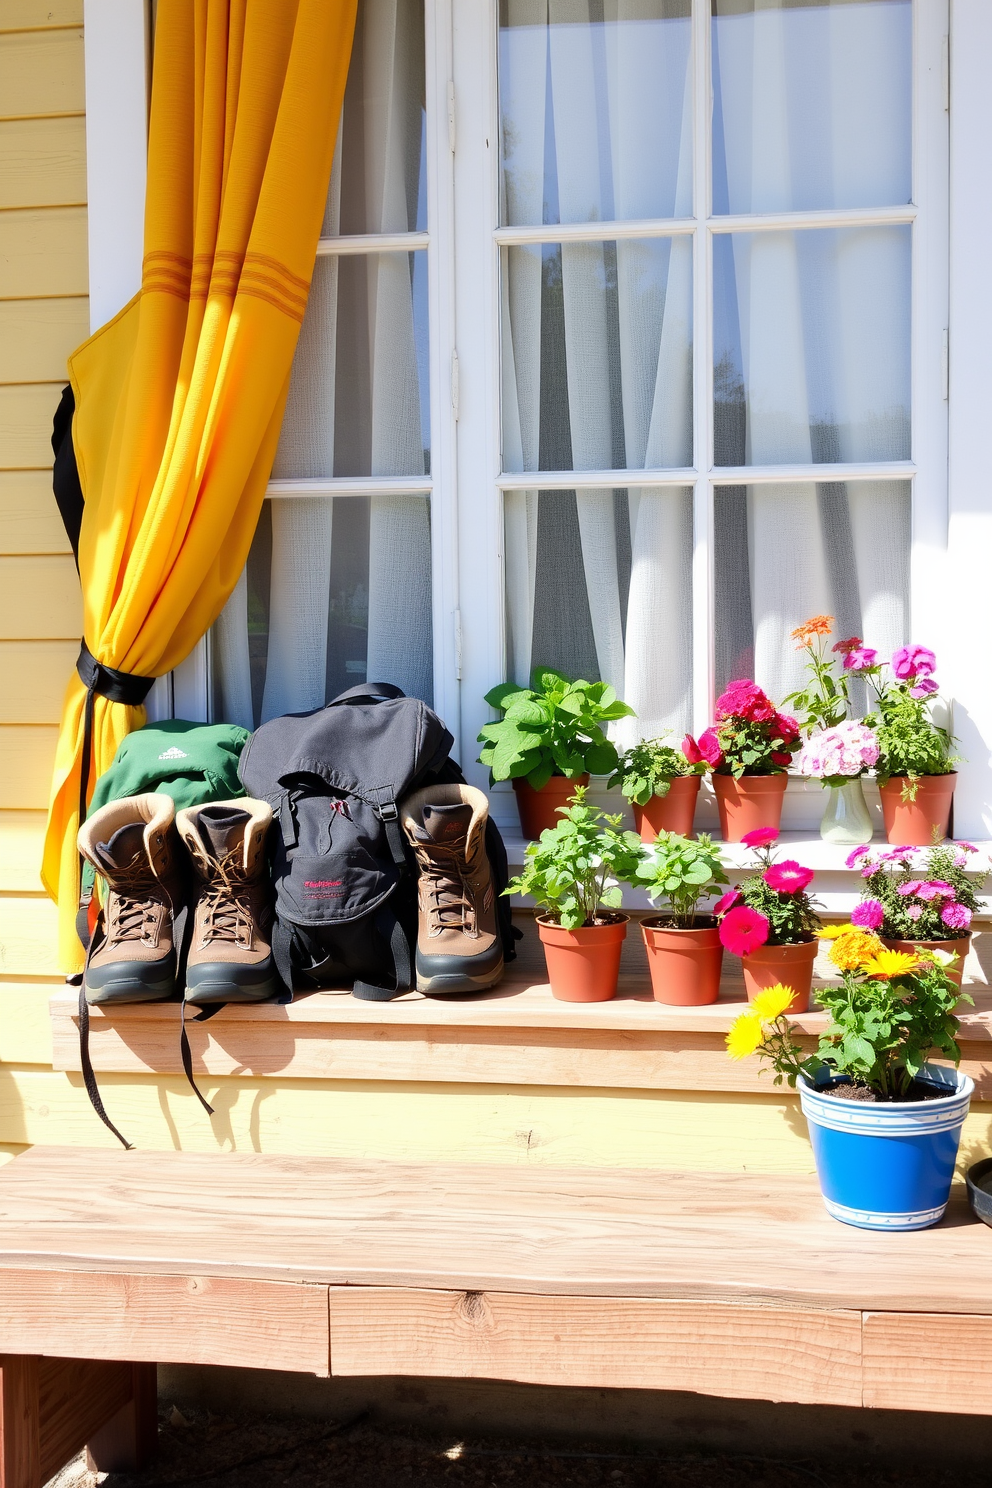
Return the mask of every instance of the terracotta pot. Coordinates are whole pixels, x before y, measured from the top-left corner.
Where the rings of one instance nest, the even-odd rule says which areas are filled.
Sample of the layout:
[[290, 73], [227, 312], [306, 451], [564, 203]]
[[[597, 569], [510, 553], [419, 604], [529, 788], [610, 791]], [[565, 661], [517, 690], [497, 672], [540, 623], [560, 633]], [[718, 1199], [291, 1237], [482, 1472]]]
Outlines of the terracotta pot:
[[795, 994], [786, 1011], [796, 1013], [808, 1011], [810, 1006], [813, 970], [818, 948], [817, 940], [794, 944], [775, 946], [765, 945], [742, 959], [745, 988], [748, 1000], [752, 1002], [758, 993], [779, 983], [792, 987]]
[[572, 779], [554, 775], [541, 790], [537, 791], [523, 777], [512, 780], [512, 785], [515, 792], [523, 836], [532, 840], [538, 839], [543, 831], [557, 826], [561, 818], [558, 814], [558, 807], [566, 807], [577, 785], [588, 785], [589, 777], [587, 773]]
[[879, 788], [887, 842], [897, 846], [929, 846], [946, 838], [948, 834], [951, 807], [957, 778], [956, 771], [941, 775], [919, 777], [914, 801], [903, 801], [902, 794], [907, 777], [893, 777]]
[[778, 829], [780, 825], [782, 806], [788, 778], [785, 773], [770, 775], [746, 775], [737, 780], [733, 776], [714, 773], [713, 778], [723, 839], [728, 842], [739, 842], [748, 832], [765, 827]]
[[966, 936], [945, 940], [931, 940], [893, 939], [882, 937], [883, 943], [889, 949], [911, 953], [919, 950], [940, 949], [958, 957], [957, 964], [946, 969], [948, 978], [959, 987], [961, 986], [965, 962], [971, 942], [971, 932]]
[[660, 831], [672, 832], [686, 837], [691, 836], [696, 803], [700, 787], [700, 776], [685, 776], [672, 779], [667, 794], [662, 797], [654, 796], [645, 806], [633, 805], [635, 824], [643, 842], [650, 843], [655, 841]]
[[717, 1001], [722, 968], [723, 948], [715, 922], [707, 916], [705, 922], [691, 928], [681, 929], [666, 925], [660, 917], [642, 921], [641, 925], [655, 1000], [668, 1005], [695, 1006], [711, 1004]]
[[568, 1002], [598, 1002], [612, 999], [616, 993], [622, 947], [627, 931], [628, 915], [615, 914], [607, 924], [568, 930], [539, 916], [537, 920], [539, 935], [544, 946], [549, 978], [554, 998]]

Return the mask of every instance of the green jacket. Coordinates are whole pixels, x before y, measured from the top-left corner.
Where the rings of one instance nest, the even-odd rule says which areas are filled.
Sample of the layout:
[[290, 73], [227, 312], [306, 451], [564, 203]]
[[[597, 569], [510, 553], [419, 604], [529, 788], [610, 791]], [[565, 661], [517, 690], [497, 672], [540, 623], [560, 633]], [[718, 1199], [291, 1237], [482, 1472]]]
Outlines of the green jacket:
[[176, 719], [150, 724], [129, 734], [121, 743], [110, 767], [97, 781], [87, 816], [110, 801], [148, 792], [161, 792], [172, 797], [177, 809], [244, 796], [245, 792], [237, 773], [238, 761], [250, 733], [240, 726], [225, 724], [207, 725]]

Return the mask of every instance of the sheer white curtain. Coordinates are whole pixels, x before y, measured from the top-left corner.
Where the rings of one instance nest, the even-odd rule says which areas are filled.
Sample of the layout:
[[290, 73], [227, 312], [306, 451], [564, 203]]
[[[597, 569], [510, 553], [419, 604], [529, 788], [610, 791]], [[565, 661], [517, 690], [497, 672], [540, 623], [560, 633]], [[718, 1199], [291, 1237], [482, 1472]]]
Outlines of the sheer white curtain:
[[[733, 263], [747, 434], [743, 460], [752, 465], [908, 458], [909, 230], [867, 227], [855, 230], [740, 233], [733, 236]], [[754, 0], [753, 12], [736, 6], [716, 22], [716, 63], [726, 169], [726, 211], [755, 213], [835, 206], [875, 206], [909, 200], [908, 6], [895, 0], [800, 6], [779, 0]], [[755, 678], [777, 699], [798, 684], [802, 666], [788, 632], [809, 614], [833, 612], [882, 650], [905, 640], [909, 520], [905, 486], [898, 483], [856, 483], [826, 489], [805, 483], [747, 486], [747, 550]], [[853, 554], [854, 572], [842, 562]]]
[[[355, 331], [356, 307], [350, 304], [347, 330], [342, 328], [342, 262], [332, 255], [318, 259], [292, 373], [291, 388], [273, 473], [276, 478], [325, 478], [335, 475], [423, 475], [425, 460], [410, 253], [371, 254], [352, 268], [347, 294], [364, 293], [366, 323]], [[422, 0], [361, 0], [352, 65], [322, 233], [330, 238], [344, 232], [404, 232], [416, 228], [424, 74]], [[286, 498], [271, 501], [272, 536], [265, 677], [259, 720], [322, 706], [326, 694], [335, 501], [330, 498]], [[395, 682], [411, 695], [431, 697], [432, 675], [429, 506], [425, 500], [376, 496], [369, 500], [367, 677]], [[246, 583], [244, 575], [212, 633], [217, 711], [250, 727], [253, 722]], [[348, 454], [343, 460], [336, 417], [340, 377], [368, 389], [358, 431], [344, 430]]]
[[[561, 223], [691, 214], [691, 128], [687, 33], [663, 19], [667, 15], [688, 21], [688, 7], [629, 0], [504, 0], [501, 45], [501, 105], [504, 133], [503, 213], [509, 223], [540, 223], [555, 199]], [[560, 245], [562, 348], [542, 347], [543, 258], [540, 249], [516, 248], [503, 253], [503, 456], [508, 470], [537, 470], [541, 462], [541, 422], [555, 417], [541, 391], [549, 360], [563, 349], [572, 469], [689, 465], [691, 460], [691, 240], [666, 240]], [[692, 545], [684, 490], [651, 489], [628, 494], [630, 569], [626, 595], [622, 594], [620, 508], [611, 488], [578, 490], [576, 509], [585, 592], [599, 673], [635, 706], [641, 734], [684, 725], [688, 716], [691, 646], [685, 643], [689, 619], [687, 555]], [[505, 497], [508, 664], [518, 681], [527, 677], [533, 655], [533, 624], [541, 505], [536, 489]], [[617, 411], [617, 359], [621, 410]]]

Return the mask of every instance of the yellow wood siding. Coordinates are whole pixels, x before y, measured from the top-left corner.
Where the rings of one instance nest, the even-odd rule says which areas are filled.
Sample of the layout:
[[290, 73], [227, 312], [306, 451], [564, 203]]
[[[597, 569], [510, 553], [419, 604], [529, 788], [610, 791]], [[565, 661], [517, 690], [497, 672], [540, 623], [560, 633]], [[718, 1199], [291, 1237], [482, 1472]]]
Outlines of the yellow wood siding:
[[86, 185], [85, 160], [85, 123], [81, 116], [69, 116], [64, 118], [8, 120], [0, 123], [0, 208], [35, 207], [85, 202]]
[[0, 298], [11, 299], [32, 297], [85, 296], [88, 292], [87, 261], [87, 224], [85, 207], [68, 206], [48, 209], [9, 209], [0, 214]]
[[0, 34], [81, 26], [83, 22], [83, 0], [4, 0], [0, 9]]
[[[67, 298], [0, 301], [0, 383], [52, 383], [64, 386], [68, 354], [88, 335], [88, 315], [87, 300], [80, 298]], [[50, 495], [51, 487], [46, 471], [43, 483], [43, 491]], [[3, 551], [13, 551], [8, 545], [8, 533], [3, 529]], [[43, 506], [40, 488], [33, 505]], [[48, 547], [42, 551], [62, 551]]]
[[[5, 118], [63, 116], [71, 113], [82, 114], [85, 106], [82, 26], [69, 29], [11, 32], [0, 36], [0, 107]], [[12, 7], [4, 0], [3, 11], [5, 20]]]

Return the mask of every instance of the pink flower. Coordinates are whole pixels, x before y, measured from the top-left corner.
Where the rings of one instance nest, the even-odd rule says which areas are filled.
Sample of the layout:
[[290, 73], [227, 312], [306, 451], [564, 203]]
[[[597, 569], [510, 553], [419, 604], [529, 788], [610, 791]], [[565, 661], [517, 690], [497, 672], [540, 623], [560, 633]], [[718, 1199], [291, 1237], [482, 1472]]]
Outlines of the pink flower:
[[964, 930], [969, 929], [972, 918], [972, 912], [964, 905], [957, 903], [948, 903], [942, 908], [941, 917], [944, 924], [953, 929]]
[[853, 636], [848, 639], [836, 642], [831, 649], [835, 653], [842, 653], [846, 656], [862, 647], [862, 641], [860, 637]]
[[846, 868], [852, 868], [856, 866], [860, 859], [870, 852], [870, 847], [866, 844], [862, 844], [852, 850], [845, 861]]
[[765, 693], [752, 680], [739, 680], [730, 683], [721, 696], [717, 699], [715, 715], [718, 722], [730, 717], [740, 717], [753, 722], [762, 722], [775, 718], [775, 709]]
[[851, 923], [863, 929], [878, 930], [884, 921], [884, 908], [878, 900], [869, 898], [862, 901], [853, 909], [851, 916]]
[[971, 843], [962, 840], [955, 843], [956, 846], [965, 852], [975, 853], [979, 850]]
[[930, 677], [936, 669], [936, 660], [934, 652], [922, 646], [901, 647], [893, 654], [891, 665], [896, 677], [902, 680], [914, 680], [919, 676]]
[[936, 891], [936, 894], [942, 897], [955, 898], [956, 892], [953, 886], [945, 881], [939, 880], [930, 880], [928, 886], [931, 890]]
[[905, 912], [907, 916], [911, 921], [915, 922], [919, 920], [923, 914], [923, 910], [922, 906], [914, 904], [907, 907]]
[[906, 861], [910, 861], [914, 850], [910, 847], [896, 847], [882, 854], [883, 860], [893, 862]]
[[697, 764], [702, 762], [703, 757], [696, 742], [691, 735], [686, 734], [682, 742], [682, 753], [689, 764]]
[[937, 692], [938, 688], [938, 684], [932, 678], [922, 677], [910, 690], [910, 696], [915, 699], [920, 699]]
[[858, 672], [868, 670], [875, 666], [877, 658], [877, 651], [872, 648], [859, 646], [845, 654], [843, 665], [844, 669]]
[[791, 716], [776, 712], [774, 719], [777, 734], [785, 745], [798, 741], [800, 737], [800, 730], [796, 720]]
[[714, 907], [714, 913], [717, 917], [721, 917], [730, 911], [739, 900], [740, 896], [738, 889], [731, 889], [718, 900]]
[[[918, 884], [916, 891], [918, 897], [928, 903], [938, 899], [946, 897], [945, 888], [949, 889], [949, 886], [945, 886], [938, 882], [928, 882]], [[951, 889], [951, 895], [955, 892]]]
[[781, 863], [770, 865], [763, 874], [764, 881], [776, 892], [788, 894], [802, 892], [807, 888], [814, 876], [813, 870], [804, 867], [794, 860], [787, 860]]
[[735, 955], [746, 956], [766, 942], [769, 934], [769, 921], [763, 914], [745, 905], [740, 905], [730, 910], [721, 921], [719, 935], [722, 944]]
[[754, 849], [758, 849], [768, 846], [777, 840], [779, 833], [778, 829], [765, 827], [754, 829], [743, 836], [741, 840], [743, 845]]
[[897, 889], [898, 894], [904, 897], [908, 897], [916, 895], [924, 886], [923, 882], [910, 880], [899, 885]]
[[715, 729], [710, 728], [700, 735], [697, 745], [701, 758], [714, 769], [723, 762], [723, 751]]

